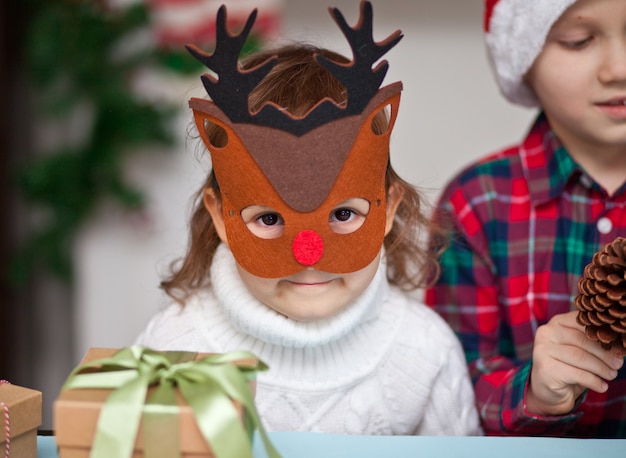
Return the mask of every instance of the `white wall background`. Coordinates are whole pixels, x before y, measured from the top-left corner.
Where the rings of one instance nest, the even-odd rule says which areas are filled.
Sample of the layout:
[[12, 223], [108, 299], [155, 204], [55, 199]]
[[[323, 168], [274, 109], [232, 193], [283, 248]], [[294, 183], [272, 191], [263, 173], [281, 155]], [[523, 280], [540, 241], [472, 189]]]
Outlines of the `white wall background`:
[[[499, 95], [488, 66], [483, 45], [482, 24], [483, 0], [374, 0], [374, 38], [379, 41], [398, 28], [404, 32], [404, 38], [388, 55], [390, 69], [384, 84], [402, 79], [404, 87], [399, 115], [392, 139], [392, 161], [396, 170], [412, 183], [428, 189], [429, 197], [434, 200], [444, 182], [469, 161], [520, 139], [534, 116], [534, 111], [511, 106]], [[167, 80], [168, 96], [184, 109], [175, 129], [179, 134], [180, 144], [170, 152], [138, 154], [128, 165], [129, 177], [146, 191], [150, 203], [144, 215], [128, 215], [114, 208], [103, 208], [83, 231], [75, 246], [75, 261], [78, 274], [75, 293], [77, 315], [75, 320], [76, 362], [90, 346], [129, 346], [152, 315], [166, 304], [167, 300], [158, 288], [159, 281], [169, 262], [184, 253], [187, 237], [186, 227], [192, 195], [207, 172], [210, 164], [197, 158], [195, 142], [186, 143], [186, 133], [191, 117], [185, 107], [189, 96], [204, 96], [199, 79], [187, 80]], [[354, 24], [358, 16], [358, 0], [286, 0], [283, 38], [309, 41], [348, 54], [350, 49], [327, 11], [326, 5], [338, 6], [350, 24]]]

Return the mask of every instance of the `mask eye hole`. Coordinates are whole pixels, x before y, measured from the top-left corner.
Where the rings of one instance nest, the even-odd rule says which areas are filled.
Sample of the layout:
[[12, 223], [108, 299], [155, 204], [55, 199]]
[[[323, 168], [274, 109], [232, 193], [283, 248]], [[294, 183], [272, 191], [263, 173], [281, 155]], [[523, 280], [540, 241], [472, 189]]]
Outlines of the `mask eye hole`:
[[264, 239], [274, 239], [280, 237], [284, 232], [285, 223], [283, 217], [276, 211], [271, 208], [259, 205], [253, 205], [245, 208], [241, 211], [241, 217], [244, 223], [250, 232], [257, 237]]
[[227, 145], [229, 140], [227, 131], [222, 127], [207, 119], [204, 119], [204, 129], [210, 144], [214, 147], [218, 148], [222, 148]]
[[361, 198], [351, 198], [342, 202], [333, 208], [329, 216], [329, 224], [330, 228], [334, 233], [341, 234], [349, 234], [354, 232], [360, 228], [364, 223], [369, 212], [370, 205], [368, 200]]

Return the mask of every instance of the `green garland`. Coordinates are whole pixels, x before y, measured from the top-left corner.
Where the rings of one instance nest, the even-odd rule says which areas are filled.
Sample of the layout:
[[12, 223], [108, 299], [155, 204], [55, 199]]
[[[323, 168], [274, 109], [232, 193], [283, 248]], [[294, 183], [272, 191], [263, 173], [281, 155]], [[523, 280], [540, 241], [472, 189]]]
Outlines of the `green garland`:
[[[144, 3], [138, 3], [121, 10], [106, 9], [107, 0], [24, 0], [29, 16], [24, 38], [26, 68], [34, 94], [32, 110], [37, 120], [54, 119], [56, 123], [72, 125], [71, 116], [78, 107], [88, 107], [92, 121], [85, 139], [78, 145], [64, 145], [53, 151], [36, 151], [33, 159], [22, 165], [17, 173], [17, 185], [30, 208], [38, 210], [44, 215], [44, 221], [28, 234], [11, 267], [10, 274], [16, 283], [24, 283], [38, 268], [47, 271], [66, 282], [72, 281], [72, 245], [77, 232], [103, 201], [112, 200], [128, 209], [140, 209], [145, 203], [144, 193], [123, 179], [124, 162], [128, 156], [151, 147], [157, 152], [165, 149], [157, 147], [173, 144], [174, 137], [168, 129], [176, 112], [173, 107], [155, 106], [142, 102], [132, 93], [129, 83], [135, 72], [148, 66], [169, 70], [181, 74], [199, 74], [207, 69], [183, 50], [147, 49], [129, 54], [122, 43], [134, 33], [146, 30], [150, 24], [149, 11]], [[252, 34], [244, 45], [243, 54], [260, 49], [260, 39]]]
[[138, 4], [120, 11], [106, 11], [101, 1], [27, 0], [29, 15], [24, 41], [27, 70], [34, 93], [32, 112], [36, 114], [35, 119], [54, 119], [56, 124], [66, 122], [78, 107], [89, 106], [91, 123], [85, 139], [78, 145], [64, 145], [53, 151], [37, 151], [29, 162], [20, 166], [17, 185], [30, 208], [36, 209], [44, 215], [44, 221], [29, 234], [14, 260], [11, 271], [13, 279], [18, 282], [26, 281], [36, 269], [43, 269], [68, 282], [72, 279], [72, 244], [76, 233], [103, 200], [112, 200], [129, 209], [140, 209], [145, 200], [141, 191], [123, 179], [123, 162], [142, 147], [172, 144], [174, 138], [167, 129], [175, 112], [171, 107], [152, 106], [137, 99], [127, 84], [135, 71], [147, 65], [159, 65], [157, 50], [144, 50], [128, 55], [116, 52], [122, 39], [148, 26], [149, 18], [145, 5]]

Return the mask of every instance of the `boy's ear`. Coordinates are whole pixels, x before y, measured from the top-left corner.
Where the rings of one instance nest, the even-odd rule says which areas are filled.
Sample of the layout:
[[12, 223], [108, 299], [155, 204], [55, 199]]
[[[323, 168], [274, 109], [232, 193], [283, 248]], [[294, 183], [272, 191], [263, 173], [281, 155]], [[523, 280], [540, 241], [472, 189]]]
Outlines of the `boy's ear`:
[[390, 232], [393, 226], [394, 219], [399, 205], [402, 200], [404, 196], [404, 191], [397, 183], [390, 186], [387, 194], [386, 211], [386, 217], [385, 236]]
[[218, 236], [223, 243], [228, 244], [226, 235], [224, 217], [223, 215], [221, 201], [216, 194], [215, 189], [208, 187], [204, 189], [203, 201], [204, 205], [211, 217]]

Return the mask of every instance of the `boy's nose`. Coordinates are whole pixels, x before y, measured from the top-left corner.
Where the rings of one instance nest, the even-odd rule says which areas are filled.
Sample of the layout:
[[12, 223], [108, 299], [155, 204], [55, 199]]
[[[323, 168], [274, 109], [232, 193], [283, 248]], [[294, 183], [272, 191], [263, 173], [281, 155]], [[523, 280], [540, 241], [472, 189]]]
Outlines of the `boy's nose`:
[[292, 243], [292, 252], [297, 262], [304, 266], [311, 266], [317, 263], [322, 257], [324, 249], [324, 244], [321, 236], [316, 232], [312, 230], [304, 230], [297, 234]]
[[600, 70], [599, 75], [600, 80], [604, 83], [617, 82], [615, 81], [626, 82], [626, 39], [622, 39], [608, 47], [605, 53], [603, 64]]

